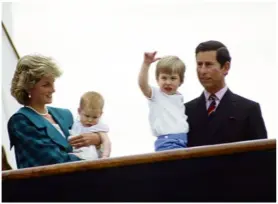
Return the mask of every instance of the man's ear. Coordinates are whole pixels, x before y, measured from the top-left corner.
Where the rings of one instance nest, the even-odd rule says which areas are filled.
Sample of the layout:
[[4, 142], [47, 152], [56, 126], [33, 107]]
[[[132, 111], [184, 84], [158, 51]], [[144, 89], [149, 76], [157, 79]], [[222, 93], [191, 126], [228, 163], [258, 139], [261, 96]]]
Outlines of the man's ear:
[[81, 108], [79, 106], [78, 111], [79, 115], [81, 112]]
[[225, 76], [228, 75], [228, 71], [229, 73], [231, 63], [227, 61], [223, 66], [222, 69], [223, 69], [223, 73]]

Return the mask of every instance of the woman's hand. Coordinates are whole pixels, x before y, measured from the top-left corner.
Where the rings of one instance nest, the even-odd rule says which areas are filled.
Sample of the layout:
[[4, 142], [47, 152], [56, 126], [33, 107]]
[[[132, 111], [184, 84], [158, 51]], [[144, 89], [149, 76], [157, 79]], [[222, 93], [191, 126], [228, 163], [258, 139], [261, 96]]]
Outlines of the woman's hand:
[[97, 146], [100, 145], [101, 141], [100, 135], [97, 133], [85, 133], [78, 136], [73, 136], [69, 137], [69, 142], [73, 147], [77, 148], [84, 147], [88, 146], [93, 145]]

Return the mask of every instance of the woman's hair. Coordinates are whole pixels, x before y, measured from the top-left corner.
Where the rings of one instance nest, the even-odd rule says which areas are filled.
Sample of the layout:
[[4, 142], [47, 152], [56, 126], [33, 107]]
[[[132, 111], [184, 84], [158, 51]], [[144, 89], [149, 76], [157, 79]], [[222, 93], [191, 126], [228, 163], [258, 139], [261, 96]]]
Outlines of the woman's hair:
[[20, 58], [17, 64], [16, 68], [11, 84], [11, 94], [19, 103], [26, 106], [30, 98], [28, 97], [30, 89], [32, 89], [36, 83], [40, 81], [42, 77], [46, 76], [47, 77], [51, 77], [56, 78], [61, 76], [62, 72], [52, 58], [41, 55], [36, 54], [32, 55], [27, 55]]
[[181, 84], [182, 84], [184, 80], [184, 76], [185, 70], [186, 68], [184, 63], [181, 59], [176, 56], [166, 56], [162, 58], [161, 58], [157, 64], [156, 69], [156, 78], [158, 81], [159, 75], [160, 73], [171, 74], [177, 74], [179, 75]]

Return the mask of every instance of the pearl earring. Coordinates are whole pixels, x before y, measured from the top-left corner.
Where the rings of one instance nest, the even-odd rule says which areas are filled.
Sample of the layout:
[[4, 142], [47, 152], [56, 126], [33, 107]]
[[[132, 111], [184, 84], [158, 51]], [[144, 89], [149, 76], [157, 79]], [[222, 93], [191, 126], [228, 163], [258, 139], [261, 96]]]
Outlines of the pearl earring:
[[31, 96], [32, 95], [28, 94], [28, 98], [31, 98]]

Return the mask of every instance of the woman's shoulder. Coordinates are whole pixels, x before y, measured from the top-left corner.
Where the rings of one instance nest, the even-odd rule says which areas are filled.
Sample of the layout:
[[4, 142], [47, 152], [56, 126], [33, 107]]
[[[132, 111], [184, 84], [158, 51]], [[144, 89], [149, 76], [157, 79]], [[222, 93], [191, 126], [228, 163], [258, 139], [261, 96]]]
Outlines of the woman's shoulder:
[[19, 122], [23, 120], [26, 120], [28, 118], [23, 114], [21, 114], [17, 112], [16, 113], [12, 115], [9, 119], [9, 121], [18, 121]]
[[18, 111], [14, 113], [10, 118], [10, 121], [12, 119], [13, 120], [17, 120], [26, 118], [25, 113], [27, 110], [27, 108], [25, 107], [21, 107], [21, 108], [17, 110]]
[[70, 110], [65, 108], [60, 108], [48, 106], [48, 110], [51, 115], [57, 117], [55, 118], [59, 118], [67, 121], [71, 124], [73, 123], [73, 116]]
[[52, 106], [47, 106], [47, 109], [49, 109], [57, 111], [69, 111], [69, 109], [65, 108], [56, 107]]
[[24, 110], [19, 109], [19, 110], [10, 117], [7, 124], [8, 127], [13, 127], [22, 128], [30, 125], [30, 119], [24, 114]]
[[53, 112], [61, 114], [71, 114], [71, 111], [70, 110], [65, 108], [61, 108], [49, 106], [47, 106], [47, 109], [51, 112]]

